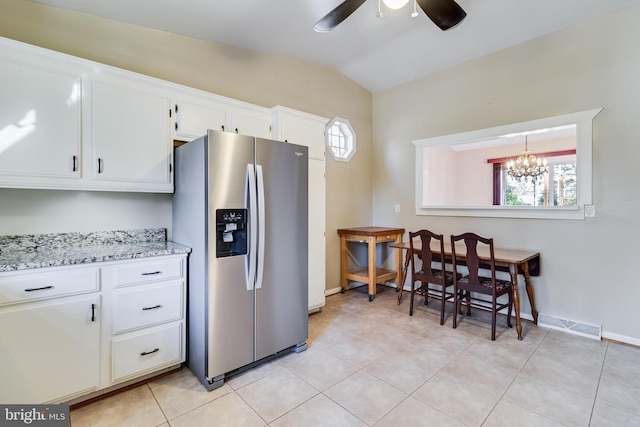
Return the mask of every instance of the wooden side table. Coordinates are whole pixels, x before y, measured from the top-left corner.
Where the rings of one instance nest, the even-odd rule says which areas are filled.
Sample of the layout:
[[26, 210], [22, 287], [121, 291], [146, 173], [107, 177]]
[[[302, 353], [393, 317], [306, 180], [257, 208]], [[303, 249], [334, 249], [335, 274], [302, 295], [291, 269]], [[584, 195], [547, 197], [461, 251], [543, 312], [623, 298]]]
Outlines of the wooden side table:
[[[399, 289], [402, 285], [401, 281], [402, 267], [402, 250], [395, 249], [395, 270], [378, 267], [376, 260], [376, 247], [377, 243], [393, 242], [397, 243], [401, 243], [403, 234], [405, 230], [401, 228], [371, 227], [356, 227], [358, 228], [337, 229], [341, 242], [341, 291], [345, 293], [349, 281], [356, 281], [368, 284], [369, 302], [374, 300], [376, 292], [376, 284], [391, 280], [395, 280], [396, 286]], [[368, 263], [367, 268], [363, 268], [351, 271], [348, 271], [348, 262], [347, 241], [356, 241], [368, 244]]]

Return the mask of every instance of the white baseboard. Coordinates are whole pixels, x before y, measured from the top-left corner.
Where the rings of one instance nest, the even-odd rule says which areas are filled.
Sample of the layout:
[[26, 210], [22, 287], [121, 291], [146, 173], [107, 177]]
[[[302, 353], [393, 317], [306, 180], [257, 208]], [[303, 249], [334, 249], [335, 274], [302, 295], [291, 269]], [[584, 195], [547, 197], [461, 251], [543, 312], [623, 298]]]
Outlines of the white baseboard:
[[609, 332], [602, 332], [602, 338], [605, 339], [615, 341], [635, 346], [640, 347], [640, 338], [637, 338], [623, 335]]

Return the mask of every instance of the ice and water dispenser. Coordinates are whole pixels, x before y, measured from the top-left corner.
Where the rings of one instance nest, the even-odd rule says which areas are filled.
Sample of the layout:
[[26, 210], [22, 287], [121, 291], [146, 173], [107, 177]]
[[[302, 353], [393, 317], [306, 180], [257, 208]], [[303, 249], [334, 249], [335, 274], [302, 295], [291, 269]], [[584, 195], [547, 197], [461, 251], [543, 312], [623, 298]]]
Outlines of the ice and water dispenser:
[[247, 234], [248, 230], [247, 223], [247, 209], [216, 209], [216, 258], [242, 255], [247, 254]]

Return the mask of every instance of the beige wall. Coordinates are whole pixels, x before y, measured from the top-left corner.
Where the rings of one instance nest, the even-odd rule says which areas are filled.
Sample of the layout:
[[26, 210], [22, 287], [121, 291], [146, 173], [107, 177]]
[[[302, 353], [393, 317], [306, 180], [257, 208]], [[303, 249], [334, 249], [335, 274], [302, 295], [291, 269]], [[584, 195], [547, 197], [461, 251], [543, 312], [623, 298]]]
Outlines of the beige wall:
[[[410, 230], [428, 228], [446, 235], [468, 231], [494, 237], [498, 246], [539, 250], [542, 255], [541, 276], [534, 278], [536, 302], [540, 312], [572, 320], [601, 325], [605, 336], [628, 339], [640, 345], [640, 323], [635, 320], [640, 293], [637, 278], [638, 242], [640, 238], [640, 185], [636, 159], [640, 158], [640, 101], [640, 55], [637, 47], [640, 36], [640, 7], [635, 7], [493, 54], [396, 88], [374, 95], [374, 222], [402, 226]], [[416, 216], [414, 197], [414, 140], [597, 108], [605, 108], [594, 120], [593, 173], [593, 194], [596, 216], [583, 221], [565, 220], [543, 220]], [[393, 203], [401, 204], [401, 214], [393, 214]]]
[[[266, 107], [281, 105], [329, 118], [340, 116], [349, 120], [357, 134], [357, 152], [350, 163], [335, 162], [329, 155], [327, 159], [327, 289], [339, 286], [339, 245], [336, 228], [367, 224], [371, 223], [372, 94], [336, 71], [316, 64], [267, 55], [67, 11], [19, 0], [3, 0], [0, 9], [0, 36], [17, 40], [204, 90]], [[169, 195], [136, 195], [120, 193], [58, 192], [0, 189], [0, 234], [16, 234], [160, 226], [171, 227], [171, 201]]]

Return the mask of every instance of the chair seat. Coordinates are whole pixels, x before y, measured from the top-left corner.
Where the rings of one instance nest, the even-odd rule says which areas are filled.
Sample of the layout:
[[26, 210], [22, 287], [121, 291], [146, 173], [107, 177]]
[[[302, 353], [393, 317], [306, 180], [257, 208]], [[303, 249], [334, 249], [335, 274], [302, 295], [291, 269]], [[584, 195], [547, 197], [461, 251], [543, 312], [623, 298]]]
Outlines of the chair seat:
[[[496, 279], [496, 291], [500, 291], [511, 286], [511, 281], [505, 280]], [[479, 280], [481, 285], [490, 289], [491, 287], [491, 278], [479, 277]], [[469, 284], [469, 279], [468, 275], [458, 279], [458, 283], [465, 284]]]
[[[439, 281], [442, 281], [443, 277], [443, 273], [442, 270], [436, 269], [431, 269], [432, 274], [430, 275], [434, 278]], [[446, 271], [444, 276], [445, 276], [446, 283], [447, 282], [452, 282], [454, 277], [452, 272], [448, 271]], [[416, 280], [420, 280], [422, 275], [423, 276], [427, 275], [429, 274], [425, 274], [424, 270], [420, 270], [420, 271], [416, 273]], [[426, 282], [430, 283], [432, 283], [427, 280], [423, 280]], [[437, 284], [439, 283], [434, 283]]]

